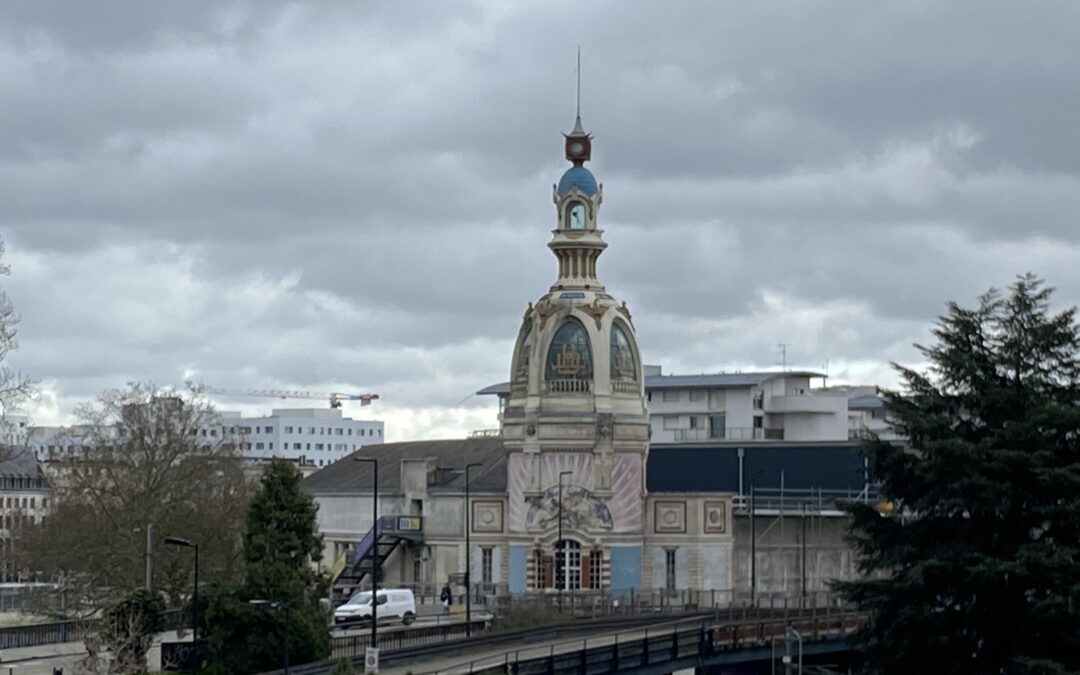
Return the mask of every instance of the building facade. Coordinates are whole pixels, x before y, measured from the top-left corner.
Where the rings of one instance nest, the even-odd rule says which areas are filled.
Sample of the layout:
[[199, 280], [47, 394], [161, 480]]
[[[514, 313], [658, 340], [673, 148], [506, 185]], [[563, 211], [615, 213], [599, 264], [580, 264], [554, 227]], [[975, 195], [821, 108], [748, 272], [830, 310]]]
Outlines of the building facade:
[[[367, 445], [383, 442], [384, 423], [380, 421], [352, 419], [343, 415], [340, 409], [287, 408], [273, 410], [268, 416], [244, 417], [240, 412], [220, 411], [197, 430], [197, 442], [209, 446], [225, 442], [235, 444], [243, 458], [254, 463], [266, 462], [274, 458], [288, 459], [306, 467], [321, 468]], [[26, 434], [26, 445], [39, 461], [54, 462], [83, 457], [85, 445], [93, 430], [85, 425], [65, 426], [30, 426]]]
[[28, 524], [40, 522], [50, 509], [51, 491], [47, 478], [33, 454], [17, 446], [1, 445], [0, 450], [0, 579], [5, 582], [24, 581], [13, 559], [14, 547], [20, 528]]
[[[364, 565], [372, 552], [379, 560], [384, 584], [440, 584], [460, 577], [468, 561], [474, 584], [497, 592], [522, 593], [710, 590], [725, 593], [825, 588], [827, 579], [854, 575], [851, 553], [832, 550], [844, 538], [838, 498], [872, 498], [866, 467], [852, 436], [848, 393], [809, 386], [818, 373], [794, 371], [673, 377], [642, 365], [631, 311], [599, 279], [597, 261], [607, 247], [600, 224], [603, 187], [584, 165], [591, 158], [591, 140], [578, 121], [564, 140], [569, 167], [554, 188], [555, 226], [548, 246], [558, 262], [555, 283], [523, 312], [511, 361], [509, 382], [480, 391], [500, 396], [499, 433], [471, 439], [385, 444], [365, 448], [305, 478], [304, 488], [315, 497], [328, 567], [344, 594], [365, 583]], [[377, 460], [379, 489], [375, 506], [373, 467], [353, 459]], [[785, 528], [784, 517], [807, 523], [811, 527]]]

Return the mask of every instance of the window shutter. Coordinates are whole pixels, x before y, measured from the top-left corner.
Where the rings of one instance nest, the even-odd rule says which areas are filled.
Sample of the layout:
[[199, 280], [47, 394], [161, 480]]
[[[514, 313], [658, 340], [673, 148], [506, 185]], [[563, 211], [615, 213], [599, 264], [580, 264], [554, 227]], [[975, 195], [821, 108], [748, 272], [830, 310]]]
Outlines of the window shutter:
[[580, 556], [580, 566], [582, 583], [580, 584], [582, 588], [593, 588], [592, 584], [590, 562], [590, 558], [589, 554], [583, 551]]
[[555, 588], [555, 581], [554, 560], [553, 556], [544, 556], [544, 588]]

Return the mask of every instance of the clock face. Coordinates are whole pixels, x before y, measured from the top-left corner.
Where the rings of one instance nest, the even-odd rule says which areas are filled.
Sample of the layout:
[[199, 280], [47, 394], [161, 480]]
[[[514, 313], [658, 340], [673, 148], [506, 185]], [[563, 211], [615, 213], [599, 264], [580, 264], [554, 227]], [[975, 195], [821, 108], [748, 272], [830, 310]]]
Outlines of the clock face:
[[575, 155], [579, 155], [583, 152], [584, 148], [583, 142], [577, 141], [571, 143], [570, 148], [571, 153]]
[[574, 203], [569, 210], [568, 225], [570, 229], [584, 229], [585, 225], [585, 209], [582, 203]]

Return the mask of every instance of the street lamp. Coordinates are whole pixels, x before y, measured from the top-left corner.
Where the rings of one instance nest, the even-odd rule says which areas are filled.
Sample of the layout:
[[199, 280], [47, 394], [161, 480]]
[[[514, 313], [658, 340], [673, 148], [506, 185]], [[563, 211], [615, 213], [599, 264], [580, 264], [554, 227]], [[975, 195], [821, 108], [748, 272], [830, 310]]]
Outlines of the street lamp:
[[284, 603], [280, 603], [276, 601], [271, 601], [260, 599], [253, 599], [248, 601], [250, 605], [262, 608], [269, 608], [275, 610], [284, 609], [284, 674], [289, 675], [289, 628], [288, 605]]
[[[563, 586], [567, 586], [567, 579], [566, 560], [567, 548], [563, 539], [563, 476], [572, 475], [573, 471], [561, 471], [558, 476], [558, 538], [557, 547], [562, 555], [556, 557], [561, 559], [556, 566], [556, 575], [558, 603], [560, 614], [563, 608], [562, 597]], [[562, 571], [562, 585], [558, 584], [559, 571]]]
[[194, 666], [193, 671], [195, 675], [198, 675], [200, 663], [199, 656], [198, 631], [198, 613], [199, 609], [198, 600], [198, 589], [199, 585], [198, 578], [199, 567], [198, 562], [198, 545], [186, 539], [172, 537], [168, 537], [164, 540], [166, 544], [184, 548], [192, 548], [194, 552], [194, 577], [193, 606], [193, 650]]
[[756, 475], [764, 474], [764, 470], [758, 470], [752, 472], [750, 479], [750, 490], [749, 507], [751, 551], [750, 567], [751, 583], [751, 604], [756, 604], [756, 540], [755, 517], [755, 506], [754, 501], [755, 487], [754, 483]]
[[377, 558], [378, 542], [378, 460], [373, 458], [355, 457], [354, 461], [373, 464], [373, 503], [372, 526], [371, 563], [372, 568], [371, 617], [371, 648], [377, 648], [377, 606], [378, 562]]
[[469, 469], [476, 467], [481, 467], [481, 463], [469, 463], [464, 467], [465, 477], [465, 532], [466, 554], [465, 578], [466, 598], [466, 636], [471, 637], [471, 558], [470, 537], [471, 525], [470, 521], [471, 513], [470, 490], [470, 482]]

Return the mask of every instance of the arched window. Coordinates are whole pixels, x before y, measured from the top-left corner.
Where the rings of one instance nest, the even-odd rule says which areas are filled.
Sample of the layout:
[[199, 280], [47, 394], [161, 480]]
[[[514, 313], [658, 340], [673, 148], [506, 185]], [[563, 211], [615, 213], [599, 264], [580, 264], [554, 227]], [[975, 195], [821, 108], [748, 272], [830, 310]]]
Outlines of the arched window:
[[534, 551], [534, 560], [535, 580], [534, 589], [539, 590], [552, 587], [552, 568], [553, 558], [549, 556], [545, 556], [543, 550], [539, 549]]
[[514, 371], [511, 376], [514, 381], [524, 380], [528, 377], [529, 364], [532, 342], [531, 323], [527, 322], [523, 327], [519, 338]]
[[555, 552], [555, 577], [556, 587], [565, 590], [577, 590], [581, 588], [582, 572], [582, 557], [580, 544], [572, 540], [563, 540], [556, 543]]
[[618, 321], [611, 325], [610, 352], [610, 375], [612, 380], [636, 381], [638, 369], [629, 337]]
[[577, 320], [569, 319], [556, 331], [549, 348], [546, 363], [545, 376], [548, 381], [591, 381], [593, 375], [592, 358], [587, 331]]

